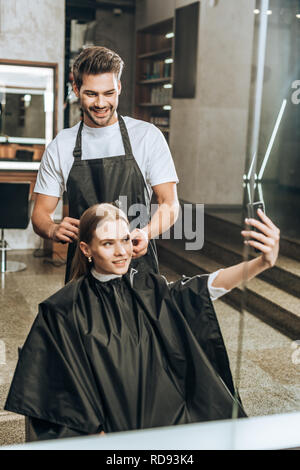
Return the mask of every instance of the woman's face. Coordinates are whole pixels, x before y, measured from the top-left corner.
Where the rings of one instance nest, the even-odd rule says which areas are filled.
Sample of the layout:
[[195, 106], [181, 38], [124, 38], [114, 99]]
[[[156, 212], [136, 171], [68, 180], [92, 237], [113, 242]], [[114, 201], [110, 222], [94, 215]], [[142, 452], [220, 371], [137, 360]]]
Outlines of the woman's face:
[[127, 272], [131, 261], [132, 253], [132, 242], [130, 236], [129, 228], [127, 224], [124, 220], [120, 219], [118, 220], [109, 220], [102, 223], [97, 229], [91, 243], [87, 244], [83, 242], [80, 243], [80, 247], [85, 255], [92, 257], [96, 271], [102, 274], [115, 274], [122, 275]]

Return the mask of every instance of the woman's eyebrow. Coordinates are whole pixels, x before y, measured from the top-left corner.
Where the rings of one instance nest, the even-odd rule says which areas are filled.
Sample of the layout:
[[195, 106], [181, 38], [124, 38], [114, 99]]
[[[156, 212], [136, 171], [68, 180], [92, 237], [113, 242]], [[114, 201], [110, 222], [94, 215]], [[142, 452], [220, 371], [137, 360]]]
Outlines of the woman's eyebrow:
[[130, 233], [126, 234], [123, 236], [119, 238], [99, 238], [100, 243], [101, 242], [112, 241], [120, 240], [125, 238], [130, 237]]

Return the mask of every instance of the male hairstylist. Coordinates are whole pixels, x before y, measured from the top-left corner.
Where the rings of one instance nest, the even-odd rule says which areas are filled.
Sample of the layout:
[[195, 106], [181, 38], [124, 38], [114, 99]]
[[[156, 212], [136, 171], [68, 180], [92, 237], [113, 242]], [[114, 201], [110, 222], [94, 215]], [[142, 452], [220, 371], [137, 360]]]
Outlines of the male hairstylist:
[[[71, 264], [76, 246], [80, 216], [89, 207], [95, 203], [121, 201], [126, 199], [127, 209], [134, 211], [135, 203], [146, 208], [146, 219], [141, 224], [141, 229], [133, 229], [132, 236], [136, 242], [134, 249], [134, 266], [140, 270], [147, 269], [158, 271], [157, 255], [153, 238], [167, 230], [177, 219], [179, 208], [176, 187], [178, 181], [176, 171], [168, 146], [162, 133], [152, 124], [128, 117], [122, 117], [117, 113], [118, 101], [121, 90], [120, 79], [124, 63], [118, 55], [107, 48], [94, 46], [84, 49], [79, 55], [73, 64], [74, 90], [79, 99], [83, 113], [83, 120], [72, 128], [62, 130], [49, 145], [44, 153], [38, 174], [35, 189], [36, 196], [32, 219], [34, 229], [40, 236], [56, 241], [69, 243], [66, 273], [66, 281], [69, 280]], [[65, 190], [67, 194], [69, 207], [69, 216], [64, 218], [60, 224], [54, 223], [52, 217], [59, 200]], [[150, 204], [152, 189], [158, 202], [158, 208], [150, 220]]]

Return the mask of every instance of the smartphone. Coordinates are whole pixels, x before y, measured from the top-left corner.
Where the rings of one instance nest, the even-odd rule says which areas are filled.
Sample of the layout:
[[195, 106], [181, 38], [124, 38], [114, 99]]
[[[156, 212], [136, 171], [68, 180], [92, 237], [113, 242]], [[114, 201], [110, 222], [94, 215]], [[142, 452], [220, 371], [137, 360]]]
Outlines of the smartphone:
[[253, 218], [257, 220], [261, 221], [261, 220], [257, 213], [257, 210], [260, 209], [264, 212], [265, 212], [265, 206], [263, 201], [260, 201], [256, 202], [247, 204], [248, 219], [249, 218]]
[[[247, 206], [248, 218], [252, 218], [257, 220], [261, 222], [261, 220], [258, 214], [257, 215], [257, 210], [260, 209], [265, 213], [265, 206], [263, 201], [258, 201], [256, 202], [247, 204]], [[252, 226], [250, 228], [251, 230], [259, 232], [259, 231], [256, 227]], [[261, 253], [259, 249], [255, 248], [254, 249], [256, 253]]]

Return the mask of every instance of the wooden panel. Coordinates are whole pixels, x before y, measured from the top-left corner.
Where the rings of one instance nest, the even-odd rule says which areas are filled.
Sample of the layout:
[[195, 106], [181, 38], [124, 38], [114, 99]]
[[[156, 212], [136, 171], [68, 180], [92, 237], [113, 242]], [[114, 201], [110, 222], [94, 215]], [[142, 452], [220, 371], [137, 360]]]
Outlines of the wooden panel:
[[12, 160], [16, 158], [16, 152], [20, 150], [29, 151], [29, 152], [33, 152], [32, 159], [31, 161], [40, 161], [44, 152], [46, 146], [37, 144], [31, 145], [9, 144], [0, 144], [0, 159], [10, 159]]

